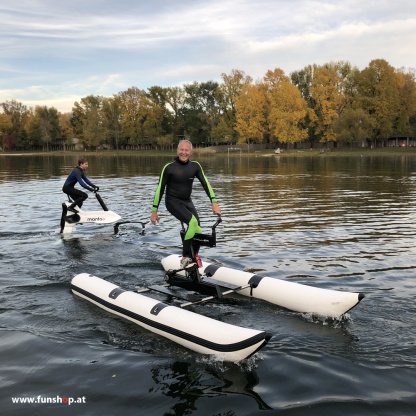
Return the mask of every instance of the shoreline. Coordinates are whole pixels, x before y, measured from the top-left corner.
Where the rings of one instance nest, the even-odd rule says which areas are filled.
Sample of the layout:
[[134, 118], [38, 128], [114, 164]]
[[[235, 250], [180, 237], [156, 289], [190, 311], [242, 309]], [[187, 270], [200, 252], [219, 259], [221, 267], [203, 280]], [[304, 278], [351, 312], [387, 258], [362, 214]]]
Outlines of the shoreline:
[[[409, 147], [405, 148], [399, 147], [371, 148], [338, 149], [330, 149], [326, 150], [320, 149], [299, 149], [283, 150], [281, 153], [277, 154], [271, 149], [253, 151], [236, 153], [218, 152], [204, 149], [194, 148], [193, 155], [211, 157], [215, 156], [240, 157], [255, 156], [270, 157], [274, 156], [285, 157], [318, 157], [361, 156], [416, 156], [416, 147]], [[0, 157], [15, 156], [13, 157], [36, 156], [74, 156], [78, 157], [85, 156], [113, 157], [118, 156], [172, 156], [176, 155], [176, 150], [118, 150], [82, 151], [64, 151], [58, 150], [56, 151], [48, 151], [12, 152], [0, 152]]]

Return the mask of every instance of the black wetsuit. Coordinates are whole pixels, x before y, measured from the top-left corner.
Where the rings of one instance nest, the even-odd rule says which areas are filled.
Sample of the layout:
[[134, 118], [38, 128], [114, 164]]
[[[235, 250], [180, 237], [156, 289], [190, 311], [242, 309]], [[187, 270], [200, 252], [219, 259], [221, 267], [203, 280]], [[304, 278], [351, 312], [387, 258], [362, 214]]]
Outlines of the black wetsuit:
[[158, 187], [154, 199], [152, 211], [156, 213], [166, 188], [165, 204], [167, 209], [175, 218], [188, 225], [188, 229], [185, 235], [183, 247], [183, 257], [192, 257], [191, 248], [193, 235], [202, 233], [198, 214], [193, 204], [191, 197], [193, 182], [196, 177], [199, 180], [212, 203], [217, 201], [214, 193], [199, 163], [195, 161], [189, 160], [186, 162], [181, 162], [178, 156], [175, 160], [165, 165], [160, 176]]
[[96, 186], [90, 182], [88, 178], [85, 175], [83, 170], [80, 166], [76, 166], [72, 171], [66, 180], [64, 185], [62, 189], [64, 193], [68, 194], [72, 198], [74, 202], [70, 205], [70, 209], [77, 205], [81, 209], [83, 202], [89, 197], [86, 193], [75, 188], [75, 184], [78, 183], [84, 188], [91, 191], [94, 190], [91, 188], [96, 188]]

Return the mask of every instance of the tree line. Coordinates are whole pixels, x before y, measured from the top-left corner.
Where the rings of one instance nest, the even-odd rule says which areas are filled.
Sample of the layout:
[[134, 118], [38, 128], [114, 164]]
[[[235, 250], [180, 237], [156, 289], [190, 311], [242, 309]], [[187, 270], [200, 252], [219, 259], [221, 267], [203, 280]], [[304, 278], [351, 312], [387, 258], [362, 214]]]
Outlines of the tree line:
[[31, 109], [14, 99], [1, 104], [0, 129], [4, 150], [48, 149], [60, 139], [63, 146], [71, 147], [76, 136], [86, 148], [96, 149], [99, 145], [117, 149], [168, 148], [176, 145], [181, 138], [189, 138], [196, 146], [254, 143], [275, 143], [280, 146], [304, 142], [317, 143], [342, 142], [351, 144], [360, 142], [383, 143], [393, 135], [416, 136], [416, 91], [415, 70], [396, 69], [383, 59], [376, 59], [361, 71], [347, 62], [333, 62], [322, 65], [311, 65], [287, 75], [279, 68], [267, 71], [262, 80], [255, 81], [242, 70], [232, 70], [230, 74], [221, 74], [222, 82], [195, 82], [178, 87], [151, 86], [146, 91], [133, 87], [109, 97], [89, 95], [74, 103], [71, 113], [61, 113], [53, 107], [39, 106]]

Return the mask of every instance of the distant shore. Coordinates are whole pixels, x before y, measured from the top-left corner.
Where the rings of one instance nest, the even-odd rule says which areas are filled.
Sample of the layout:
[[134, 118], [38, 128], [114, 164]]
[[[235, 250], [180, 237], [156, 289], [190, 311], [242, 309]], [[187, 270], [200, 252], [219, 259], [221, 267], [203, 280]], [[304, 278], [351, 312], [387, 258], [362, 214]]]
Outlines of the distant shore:
[[[273, 150], [269, 149], [263, 150], [235, 152], [215, 152], [206, 148], [195, 148], [193, 152], [194, 156], [218, 156], [239, 157], [256, 156], [269, 157], [273, 156], [288, 157], [313, 157], [358, 156], [412, 156], [416, 155], [416, 147], [385, 147], [370, 149], [371, 148], [333, 149], [300, 149], [282, 150], [280, 154], [276, 154]], [[32, 151], [0, 152], [0, 156], [70, 156], [96, 156], [103, 157], [126, 156], [167, 156], [176, 155], [176, 150], [117, 150], [83, 151]]]

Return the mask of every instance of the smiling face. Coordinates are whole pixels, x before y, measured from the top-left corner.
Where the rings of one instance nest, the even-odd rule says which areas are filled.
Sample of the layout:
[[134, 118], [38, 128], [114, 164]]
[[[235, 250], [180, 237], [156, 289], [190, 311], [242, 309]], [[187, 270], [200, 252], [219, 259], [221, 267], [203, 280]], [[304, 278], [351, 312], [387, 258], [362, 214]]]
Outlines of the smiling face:
[[88, 163], [87, 161], [83, 163], [82, 163], [79, 165], [81, 169], [85, 170], [86, 169], [88, 168]]
[[191, 145], [190, 143], [185, 141], [185, 142], [180, 143], [180, 144], [177, 150], [177, 153], [181, 162], [187, 162], [192, 154]]

